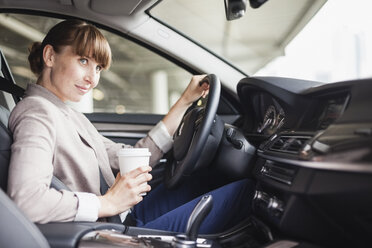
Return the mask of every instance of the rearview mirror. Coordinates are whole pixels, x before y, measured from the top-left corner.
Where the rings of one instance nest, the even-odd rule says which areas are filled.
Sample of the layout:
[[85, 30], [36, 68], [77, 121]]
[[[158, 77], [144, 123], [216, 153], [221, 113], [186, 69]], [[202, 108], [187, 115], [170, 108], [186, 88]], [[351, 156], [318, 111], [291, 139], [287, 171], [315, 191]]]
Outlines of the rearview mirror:
[[[237, 19], [241, 17], [245, 14], [246, 10], [247, 0], [224, 0], [225, 8], [226, 18], [228, 21]], [[268, 0], [249, 0], [251, 8], [258, 8], [266, 2]]]
[[258, 8], [266, 2], [268, 0], [250, 0], [250, 6], [253, 8]]
[[224, 0], [225, 6], [226, 18], [228, 21], [237, 19], [241, 17], [245, 14], [246, 8], [246, 4], [247, 0]]

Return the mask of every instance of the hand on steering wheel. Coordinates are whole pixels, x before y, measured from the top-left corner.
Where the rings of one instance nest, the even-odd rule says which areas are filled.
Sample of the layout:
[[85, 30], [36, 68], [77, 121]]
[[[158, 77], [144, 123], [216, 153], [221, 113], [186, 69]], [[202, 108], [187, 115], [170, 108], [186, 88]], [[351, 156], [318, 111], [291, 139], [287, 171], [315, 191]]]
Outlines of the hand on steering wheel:
[[216, 114], [219, 102], [221, 87], [219, 79], [213, 74], [209, 74], [199, 83], [201, 85], [206, 82], [209, 84], [209, 93], [207, 102], [205, 107], [195, 107], [188, 111], [187, 111], [182, 120], [174, 135], [174, 142], [171, 161], [167, 165], [165, 173], [165, 183], [168, 188], [174, 188], [182, 181], [183, 176], [189, 176], [193, 171], [209, 164], [214, 156], [223, 133], [224, 124], [218, 117]]

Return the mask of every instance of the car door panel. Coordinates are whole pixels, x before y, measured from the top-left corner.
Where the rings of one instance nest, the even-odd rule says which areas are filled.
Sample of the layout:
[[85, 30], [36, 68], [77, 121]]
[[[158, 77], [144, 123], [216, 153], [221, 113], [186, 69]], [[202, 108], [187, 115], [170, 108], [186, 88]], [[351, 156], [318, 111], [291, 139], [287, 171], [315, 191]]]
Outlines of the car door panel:
[[125, 114], [103, 113], [88, 113], [90, 114], [85, 114], [86, 116], [103, 136], [107, 137], [115, 142], [133, 145], [139, 140], [145, 136], [163, 117], [163, 115], [147, 114]]

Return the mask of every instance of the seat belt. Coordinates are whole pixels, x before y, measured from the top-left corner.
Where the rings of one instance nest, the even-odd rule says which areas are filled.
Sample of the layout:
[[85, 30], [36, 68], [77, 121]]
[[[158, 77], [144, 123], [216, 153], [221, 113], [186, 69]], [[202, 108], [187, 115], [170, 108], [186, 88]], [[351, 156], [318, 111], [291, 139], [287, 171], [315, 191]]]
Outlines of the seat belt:
[[[100, 183], [100, 189], [101, 195], [103, 195], [108, 191], [109, 187], [105, 179], [104, 178], [100, 168], [99, 167]], [[108, 222], [114, 223], [118, 223], [122, 224], [121, 220], [119, 215], [114, 215], [116, 216], [112, 216], [105, 218], [109, 221]]]
[[17, 85], [12, 83], [8, 80], [3, 77], [0, 76], [0, 90], [4, 91], [20, 98], [21, 98], [24, 96], [24, 92], [25, 90], [21, 87]]

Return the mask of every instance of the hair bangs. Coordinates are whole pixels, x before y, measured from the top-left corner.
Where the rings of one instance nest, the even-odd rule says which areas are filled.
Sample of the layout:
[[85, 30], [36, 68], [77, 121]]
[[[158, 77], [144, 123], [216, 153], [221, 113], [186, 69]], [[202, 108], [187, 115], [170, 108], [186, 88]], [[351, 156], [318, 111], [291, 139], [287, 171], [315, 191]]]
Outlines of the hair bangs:
[[86, 25], [78, 31], [75, 37], [75, 40], [73, 46], [76, 54], [90, 58], [92, 58], [105, 69], [109, 69], [111, 62], [111, 50], [109, 45], [107, 41], [103, 35], [93, 26], [89, 25]]

